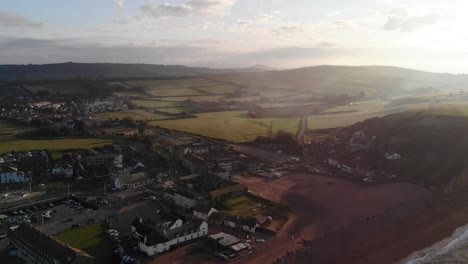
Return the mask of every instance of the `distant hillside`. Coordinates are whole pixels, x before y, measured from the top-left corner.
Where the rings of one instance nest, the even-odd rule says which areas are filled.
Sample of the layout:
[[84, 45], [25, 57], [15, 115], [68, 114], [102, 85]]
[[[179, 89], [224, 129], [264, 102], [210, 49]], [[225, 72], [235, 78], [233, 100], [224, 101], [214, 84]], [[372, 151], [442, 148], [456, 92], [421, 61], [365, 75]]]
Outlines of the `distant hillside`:
[[395, 67], [379, 66], [316, 66], [289, 70], [227, 74], [218, 75], [213, 78], [246, 86], [251, 91], [264, 89], [266, 87], [303, 91], [320, 94], [339, 94], [358, 95], [362, 90], [367, 96], [382, 95], [392, 95], [417, 91], [451, 88], [465, 88], [468, 81], [468, 75], [460, 75], [433, 73]]
[[[369, 154], [369, 161], [363, 156], [361, 161], [364, 165], [377, 156], [383, 156], [383, 153], [398, 153], [402, 156], [401, 160], [390, 162], [388, 169], [396, 171], [399, 180], [408, 181], [431, 186], [444, 187], [459, 177], [462, 172], [468, 165], [468, 138], [466, 134], [468, 130], [468, 118], [463, 116], [453, 116], [425, 111], [423, 112], [411, 112], [395, 114], [379, 118], [374, 118], [351, 126], [344, 129], [350, 133], [357, 131], [363, 131], [370, 136], [376, 136], [376, 150], [379, 154]], [[463, 186], [451, 186], [450, 190], [457, 190], [468, 187], [468, 180], [457, 180], [463, 182]]]
[[138, 77], [168, 77], [191, 76], [249, 71], [260, 71], [257, 69], [214, 69], [198, 67], [191, 67], [176, 65], [162, 65], [140, 64], [124, 64], [102, 63], [73, 63], [68, 63], [49, 64], [39, 65], [0, 65], [0, 80], [15, 80], [20, 79], [24, 80], [43, 79], [67, 79], [79, 77], [100, 77], [115, 78]]

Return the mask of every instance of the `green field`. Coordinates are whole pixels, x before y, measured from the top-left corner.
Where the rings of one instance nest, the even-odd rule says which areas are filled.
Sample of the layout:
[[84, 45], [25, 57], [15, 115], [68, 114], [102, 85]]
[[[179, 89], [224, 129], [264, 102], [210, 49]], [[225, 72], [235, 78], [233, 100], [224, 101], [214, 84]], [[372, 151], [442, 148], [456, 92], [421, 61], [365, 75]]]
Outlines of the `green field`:
[[134, 105], [138, 107], [149, 108], [160, 108], [171, 107], [175, 107], [180, 105], [180, 103], [174, 102], [163, 101], [155, 100], [131, 100], [130, 102], [134, 104]]
[[64, 150], [71, 149], [84, 149], [91, 148], [100, 147], [107, 144], [111, 144], [112, 140], [108, 139], [94, 138], [69, 138], [65, 139], [36, 140], [10, 139], [4, 140], [0, 140], [0, 153], [5, 153], [13, 151], [23, 151], [34, 150], [49, 149], [52, 153], [56, 152], [60, 152]]
[[208, 95], [206, 96], [191, 96], [173, 97], [163, 97], [164, 101], [175, 102], [182, 102], [188, 100], [192, 100], [197, 102], [202, 101], [218, 101], [222, 99], [223, 97], [223, 95]]
[[[380, 101], [369, 101], [367, 102], [362, 102], [361, 104], [352, 106], [341, 106], [330, 109], [324, 113], [328, 113], [330, 114], [308, 116], [308, 128], [312, 130], [320, 129], [324, 129], [347, 126], [375, 117], [380, 117], [391, 114], [408, 111], [429, 109], [430, 104], [427, 103], [408, 105], [390, 108], [385, 108], [385, 103]], [[339, 111], [355, 111], [348, 113], [332, 113]]]
[[95, 263], [107, 263], [108, 260], [112, 253], [112, 250], [110, 242], [106, 237], [105, 230], [105, 222], [98, 222], [98, 223], [83, 227], [79, 228], [72, 229], [59, 234], [55, 235], [55, 237], [65, 243], [70, 245], [72, 247], [80, 249], [91, 255], [95, 257]]
[[300, 118], [249, 118], [246, 111], [228, 111], [226, 112], [217, 112], [196, 114], [197, 118], [169, 120], [163, 121], [156, 121], [149, 123], [154, 126], [158, 125], [162, 127], [172, 129], [184, 131], [204, 136], [236, 142], [244, 142], [253, 140], [259, 136], [267, 136], [271, 124], [273, 125], [272, 132], [275, 133], [280, 130], [296, 133], [299, 128]]
[[253, 217], [259, 214], [266, 216], [270, 216], [274, 219], [272, 223], [278, 231], [288, 220], [289, 209], [284, 205], [283, 205], [269, 201], [267, 204], [263, 199], [258, 199], [248, 196], [242, 196], [237, 198], [236, 198], [225, 201], [222, 205], [218, 206], [222, 209], [218, 212], [226, 214], [239, 216], [245, 218]]
[[128, 111], [104, 112], [102, 113], [95, 114], [96, 117], [102, 118], [115, 119], [115, 118], [122, 119], [126, 117], [131, 117], [136, 120], [153, 120], [164, 119], [168, 118], [168, 116], [160, 114], [153, 113], [143, 110], [130, 110]]
[[171, 114], [178, 114], [186, 112], [190, 109], [187, 108], [162, 108], [157, 110], [159, 110], [159, 111]]
[[236, 86], [232, 85], [215, 85], [217, 86], [212, 86], [202, 87], [198, 88], [198, 89], [208, 93], [215, 94], [223, 94], [235, 92], [238, 88]]
[[11, 139], [17, 134], [32, 130], [32, 128], [26, 126], [22, 126], [11, 123], [4, 121], [0, 121], [0, 141], [4, 140]]
[[25, 88], [30, 91], [34, 93], [36, 93], [39, 91], [48, 91], [48, 92], [53, 94], [57, 93], [62, 94], [77, 95], [86, 94], [88, 93], [88, 89], [87, 89], [78, 83], [75, 83], [71, 82], [69, 83], [54, 83], [43, 85], [26, 86]]
[[186, 96], [192, 96], [201, 95], [201, 93], [193, 89], [189, 88], [173, 88], [171, 89], [150, 89], [146, 90], [147, 93], [153, 96], [158, 97], [167, 97]]
[[145, 89], [159, 89], [182, 88], [187, 88], [194, 87], [207, 86], [219, 84], [220, 83], [204, 79], [199, 79], [193, 78], [195, 79], [186, 79], [164, 80], [150, 80], [134, 81], [130, 81], [126, 83], [134, 87], [142, 87]]

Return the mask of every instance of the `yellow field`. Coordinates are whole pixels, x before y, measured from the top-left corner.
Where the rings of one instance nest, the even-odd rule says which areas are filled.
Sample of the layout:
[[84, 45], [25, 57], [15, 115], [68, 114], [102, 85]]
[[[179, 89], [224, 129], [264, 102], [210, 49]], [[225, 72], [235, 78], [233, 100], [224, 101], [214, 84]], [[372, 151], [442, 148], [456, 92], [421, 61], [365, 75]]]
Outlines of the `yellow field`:
[[152, 80], [130, 81], [126, 83], [134, 87], [142, 87], [146, 89], [159, 89], [182, 88], [186, 88], [204, 86], [216, 85], [221, 83], [204, 79], [199, 79], [193, 78], [195, 79], [186, 79], [164, 80]]
[[95, 114], [96, 117], [102, 118], [115, 119], [115, 118], [122, 119], [126, 117], [131, 117], [136, 120], [152, 120], [163, 119], [168, 118], [168, 116], [160, 114], [151, 113], [144, 110], [131, 110], [127, 111], [107, 112]]
[[267, 136], [271, 123], [273, 126], [273, 133], [282, 130], [294, 133], [298, 133], [300, 118], [249, 118], [246, 111], [228, 111], [226, 112], [217, 112], [196, 114], [197, 118], [160, 121], [154, 121], [149, 123], [154, 126], [158, 125], [165, 128], [179, 130], [214, 138], [222, 139], [234, 142], [242, 142], [254, 140], [258, 136]]

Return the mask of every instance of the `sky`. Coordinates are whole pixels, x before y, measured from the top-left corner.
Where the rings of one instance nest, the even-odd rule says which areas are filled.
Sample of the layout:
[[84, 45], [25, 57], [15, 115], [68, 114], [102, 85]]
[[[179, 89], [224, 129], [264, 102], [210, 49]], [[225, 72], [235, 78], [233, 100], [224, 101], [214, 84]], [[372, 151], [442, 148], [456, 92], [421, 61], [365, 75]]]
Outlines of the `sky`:
[[282, 69], [318, 65], [389, 65], [437, 72], [468, 73], [468, 1], [459, 0], [299, 0], [68, 0], [17, 0], [0, 2], [0, 64], [37, 64], [67, 62], [102, 62], [168, 64], [222, 68], [245, 67], [261, 64]]

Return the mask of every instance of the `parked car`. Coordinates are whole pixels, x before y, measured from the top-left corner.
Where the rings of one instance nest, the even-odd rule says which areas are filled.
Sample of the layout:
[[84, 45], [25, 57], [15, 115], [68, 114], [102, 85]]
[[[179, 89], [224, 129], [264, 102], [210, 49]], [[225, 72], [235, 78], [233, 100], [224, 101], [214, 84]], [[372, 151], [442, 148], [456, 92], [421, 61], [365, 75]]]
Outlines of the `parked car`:
[[72, 224], [72, 228], [75, 228], [80, 227], [80, 224]]

